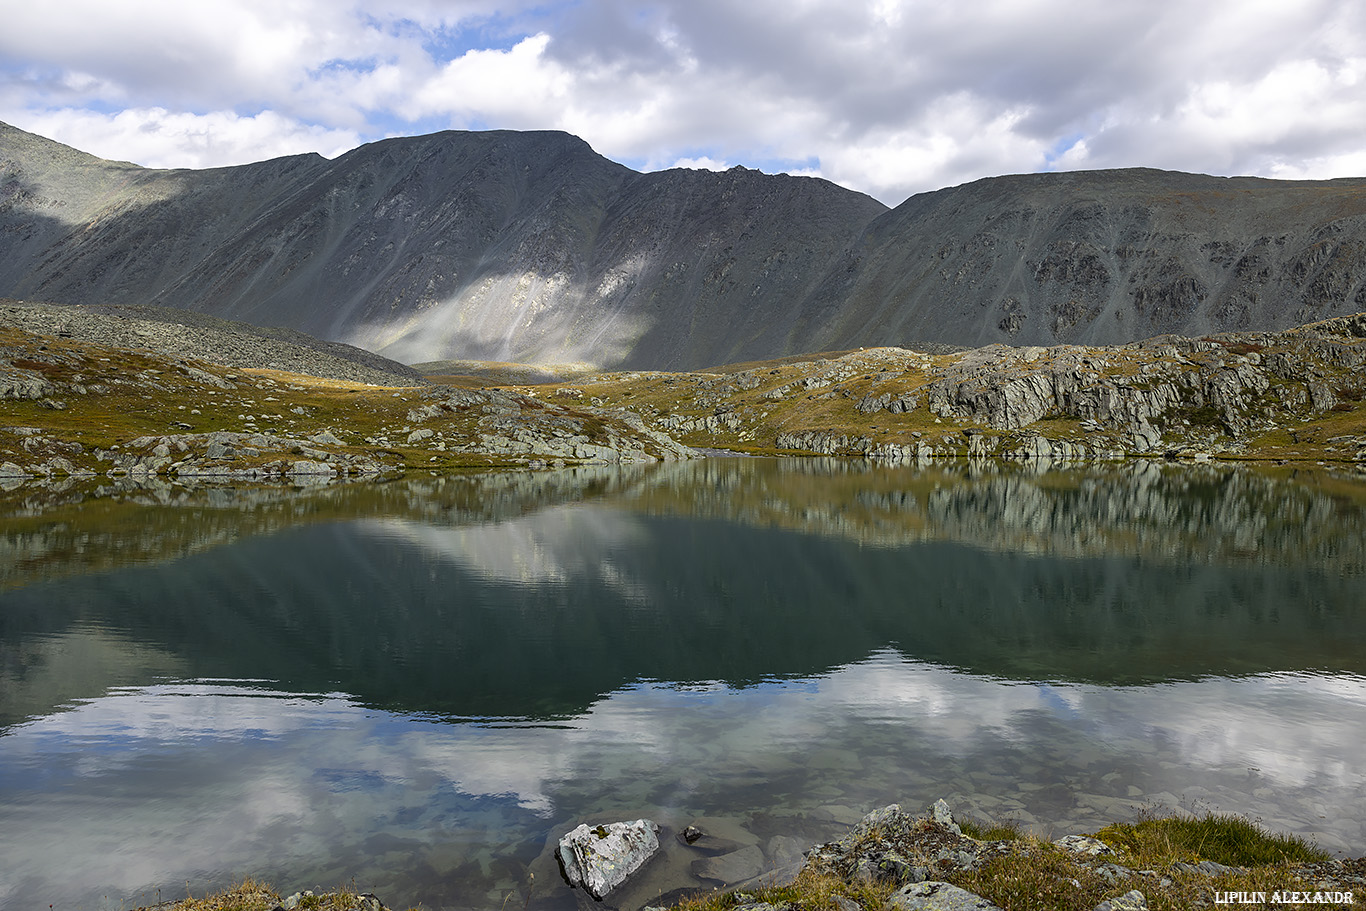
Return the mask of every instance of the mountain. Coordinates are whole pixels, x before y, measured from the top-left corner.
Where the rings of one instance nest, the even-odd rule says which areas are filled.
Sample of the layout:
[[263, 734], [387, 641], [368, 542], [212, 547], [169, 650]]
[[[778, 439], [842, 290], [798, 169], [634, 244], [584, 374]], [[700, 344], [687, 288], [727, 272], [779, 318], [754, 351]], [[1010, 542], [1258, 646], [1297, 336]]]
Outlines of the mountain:
[[679, 170], [642, 175], [600, 157], [583, 141], [562, 133], [448, 133], [371, 143], [329, 162], [314, 154], [204, 171], [156, 171], [96, 159], [6, 126], [0, 130], [0, 295], [65, 303], [142, 304], [196, 310], [260, 325], [282, 324], [320, 337], [352, 343], [410, 362], [443, 358], [685, 366], [741, 356], [789, 305], [815, 291], [852, 236], [886, 208], [870, 198], [812, 178], [774, 177], [738, 168], [722, 174]]
[[1196, 334], [1223, 329], [1277, 329], [1366, 308], [1366, 180], [1290, 182], [1133, 170], [1001, 177], [916, 196], [894, 209], [826, 181], [745, 170], [636, 172], [601, 157], [580, 139], [558, 132], [450, 132], [370, 143], [330, 161], [314, 154], [209, 170], [155, 170], [99, 159], [0, 123], [0, 296], [63, 303], [173, 307], [261, 325], [279, 325], [367, 348], [408, 363], [444, 359], [588, 363], [605, 367], [679, 369], [810, 351], [929, 341], [963, 344], [1121, 343], [1165, 332]]
[[873, 222], [851, 246], [844, 266], [806, 303], [796, 335], [809, 350], [900, 339], [936, 340], [974, 346], [997, 342], [1019, 345], [1120, 344], [1169, 333], [1191, 336], [1220, 331], [1275, 330], [1366, 309], [1366, 179], [1295, 181], [1217, 177], [1144, 169], [1006, 176], [915, 196]]

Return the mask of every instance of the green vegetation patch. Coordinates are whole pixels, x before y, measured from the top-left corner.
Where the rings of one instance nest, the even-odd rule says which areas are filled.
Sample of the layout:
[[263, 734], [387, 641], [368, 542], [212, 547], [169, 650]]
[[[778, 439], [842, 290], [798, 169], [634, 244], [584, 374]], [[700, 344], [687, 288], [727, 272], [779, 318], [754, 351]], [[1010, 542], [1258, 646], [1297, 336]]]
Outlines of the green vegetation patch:
[[836, 895], [867, 909], [881, 909], [894, 889], [885, 884], [850, 884], [834, 874], [813, 871], [809, 868], [802, 871], [793, 884], [787, 886], [730, 892], [715, 891], [702, 893], [683, 899], [673, 906], [681, 911], [726, 911], [739, 905], [761, 902], [780, 907], [786, 906], [797, 909], [837, 909]]
[[180, 901], [157, 906], [172, 911], [270, 911], [280, 903], [280, 896], [267, 885], [248, 879], [242, 883], [226, 890], [199, 898], [189, 897]]
[[1258, 866], [1283, 863], [1310, 863], [1330, 860], [1329, 854], [1297, 837], [1270, 833], [1254, 822], [1235, 815], [1209, 813], [1194, 818], [1146, 817], [1133, 823], [1113, 824], [1096, 833], [1098, 837], [1118, 850], [1130, 866], [1149, 868], [1178, 862], [1197, 863], [1206, 859], [1227, 866]]
[[953, 884], [983, 897], [1009, 911], [1092, 911], [1102, 900], [1127, 891], [1109, 882], [1094, 869], [1080, 863], [1065, 851], [1031, 838], [1017, 843], [1008, 851], [987, 860], [976, 869], [948, 877]]
[[988, 823], [972, 818], [958, 819], [957, 821], [963, 834], [979, 841], [1018, 841], [1026, 836], [1018, 821], [1009, 820], [1001, 822]]
[[[199, 898], [191, 896], [179, 901], [161, 903], [154, 907], [159, 911], [270, 911], [281, 906], [281, 897], [273, 888], [248, 878], [243, 882], [228, 889]], [[317, 893], [307, 891], [300, 894], [295, 908], [299, 911], [363, 911], [374, 907], [374, 898], [366, 899], [353, 888], [348, 886], [333, 891]]]

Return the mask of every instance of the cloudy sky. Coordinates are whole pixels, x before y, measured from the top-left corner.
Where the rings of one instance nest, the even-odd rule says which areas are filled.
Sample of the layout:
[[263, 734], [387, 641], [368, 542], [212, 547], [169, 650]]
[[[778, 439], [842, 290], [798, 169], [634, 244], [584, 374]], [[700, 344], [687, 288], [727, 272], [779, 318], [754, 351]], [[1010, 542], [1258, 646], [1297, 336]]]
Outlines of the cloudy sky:
[[698, 0], [58, 0], [54, 4], [5, 0], [0, 43], [0, 120], [100, 155], [156, 167], [203, 167], [316, 150], [329, 158], [371, 139], [449, 129], [561, 129], [584, 137], [599, 153], [638, 169], [744, 166], [822, 176], [895, 205], [911, 194], [1001, 173], [1141, 165], [1210, 173], [1297, 177], [1366, 176], [1366, 3], [1316, 0]]

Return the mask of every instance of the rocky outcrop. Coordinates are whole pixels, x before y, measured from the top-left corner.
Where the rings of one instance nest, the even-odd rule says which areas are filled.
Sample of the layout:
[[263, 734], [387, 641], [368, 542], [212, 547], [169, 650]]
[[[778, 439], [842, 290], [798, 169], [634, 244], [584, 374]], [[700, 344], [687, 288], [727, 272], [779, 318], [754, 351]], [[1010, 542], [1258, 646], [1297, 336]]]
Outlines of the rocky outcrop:
[[[1170, 336], [1112, 349], [1065, 346], [1049, 349], [1013, 349], [994, 345], [966, 354], [926, 387], [926, 396], [931, 414], [1001, 430], [1018, 430], [1045, 418], [1069, 417], [1120, 431], [1129, 451], [1150, 452], [1160, 447], [1165, 429], [1194, 420], [1216, 426], [1231, 439], [1273, 428], [1293, 415], [1327, 411], [1339, 402], [1334, 385], [1310, 363], [1330, 364], [1354, 372], [1366, 364], [1366, 346], [1340, 335], [1343, 326], [1356, 326], [1355, 321], [1320, 327], [1309, 345], [1300, 345], [1296, 336], [1248, 335], [1193, 339]], [[1069, 453], [1046, 452], [1035, 442], [1033, 454], [1067, 458]], [[1335, 387], [1357, 390], [1360, 379], [1350, 378]]]
[[[1351, 412], [1366, 396], [1366, 313], [1274, 333], [1236, 333], [1195, 338], [1163, 336], [1124, 346], [985, 347], [934, 359], [904, 349], [870, 349], [796, 366], [807, 374], [800, 384], [787, 381], [778, 389], [798, 387], [829, 390], [805, 396], [808, 401], [852, 400], [844, 427], [814, 428], [798, 414], [781, 419], [789, 428], [774, 435], [775, 448], [827, 455], [859, 455], [885, 462], [919, 462], [938, 457], [996, 458], [1021, 461], [1111, 460], [1134, 454], [1202, 457], [1241, 454], [1252, 437], [1340, 412]], [[1348, 433], [1333, 438], [1333, 445], [1354, 460], [1366, 455], [1366, 436]], [[740, 398], [717, 405], [735, 416], [749, 413]], [[868, 430], [850, 432], [859, 423]], [[766, 402], [772, 391], [757, 396]]]
[[867, 883], [906, 883], [927, 881], [939, 868], [952, 866], [973, 868], [978, 865], [982, 844], [963, 835], [947, 804], [940, 799], [923, 815], [913, 813], [897, 803], [867, 813], [842, 839], [814, 848], [808, 855], [808, 865], [834, 872], [849, 881]]
[[[470, 441], [451, 447], [455, 450], [529, 459], [541, 468], [548, 462], [571, 460], [581, 462], [638, 463], [692, 458], [693, 451], [662, 432], [647, 426], [639, 415], [630, 412], [578, 406], [571, 408], [522, 393], [496, 389], [467, 390], [439, 387], [427, 393], [429, 403], [406, 413], [411, 424], [438, 423], [441, 418], [464, 413], [477, 413], [477, 432]], [[428, 426], [409, 432], [408, 443], [430, 440], [436, 433]]]
[[111, 476], [145, 477], [162, 473], [183, 478], [217, 478], [243, 480], [267, 480], [285, 478], [327, 478], [378, 474], [395, 466], [367, 455], [322, 448], [311, 440], [254, 432], [215, 431], [208, 433], [186, 433], [139, 437], [113, 449], [97, 449], [94, 454], [97, 461], [108, 466], [106, 473]]
[[891, 896], [886, 905], [887, 911], [1003, 911], [999, 906], [975, 894], [946, 882], [920, 882], [906, 885]]

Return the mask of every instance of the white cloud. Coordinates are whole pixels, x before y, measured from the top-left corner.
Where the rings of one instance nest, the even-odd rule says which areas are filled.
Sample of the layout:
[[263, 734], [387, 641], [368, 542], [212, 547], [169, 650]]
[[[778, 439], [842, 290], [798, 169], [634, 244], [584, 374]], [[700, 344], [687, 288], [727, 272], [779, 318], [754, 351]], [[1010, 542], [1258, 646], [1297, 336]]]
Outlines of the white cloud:
[[409, 98], [399, 102], [400, 111], [411, 120], [439, 114], [461, 121], [493, 120], [527, 129], [543, 128], [559, 118], [569, 92], [571, 78], [562, 68], [543, 57], [550, 37], [540, 33], [519, 42], [509, 50], [473, 50], [452, 61], [418, 87]]
[[717, 160], [707, 156], [692, 158], [680, 158], [668, 167], [687, 169], [717, 171], [724, 171], [733, 166], [724, 160]]
[[128, 109], [112, 115], [69, 108], [38, 112], [10, 112], [4, 119], [19, 127], [107, 159], [131, 160], [148, 167], [181, 167], [200, 168], [262, 160], [288, 155], [317, 152], [331, 158], [361, 143], [358, 133], [301, 123], [268, 110], [246, 118], [226, 111], [202, 115], [169, 112], [163, 109]]
[[[1244, 2], [1100, 4], [1078, 0], [1003, 0], [957, 6], [924, 0], [751, 0], [655, 0], [649, 4], [414, 0], [291, 0], [209, 0], [195, 5], [149, 0], [117, 4], [66, 0], [59, 11], [31, 4], [8, 11], [0, 55], [0, 116], [31, 129], [56, 123], [66, 130], [55, 138], [112, 157], [191, 165], [248, 161], [257, 146], [294, 151], [311, 137], [328, 146], [447, 127], [561, 129], [580, 135], [606, 156], [651, 169], [686, 162], [813, 161], [824, 176], [896, 204], [910, 193], [995, 174], [1058, 167], [1156, 166], [1207, 172], [1323, 177], [1361, 172], [1366, 139], [1366, 6], [1311, 0], [1302, 3]], [[119, 111], [156, 126], [149, 131], [120, 129]], [[283, 130], [279, 142], [251, 132], [251, 121]]]
[[971, 96], [964, 94], [941, 99], [931, 106], [928, 117], [913, 129], [871, 133], [846, 146], [833, 148], [822, 159], [823, 174], [838, 183], [857, 186], [880, 198], [894, 197], [911, 187], [930, 189], [966, 182], [981, 176], [1037, 169], [1043, 160], [1044, 144], [1019, 133], [1016, 128], [1025, 113], [1017, 110], [996, 111]]
[[373, 524], [382, 537], [403, 536], [433, 555], [467, 567], [480, 578], [520, 584], [547, 584], [589, 579], [614, 590], [629, 602], [647, 603], [649, 587], [644, 580], [624, 575], [610, 555], [628, 544], [641, 544], [648, 536], [632, 517], [613, 511], [587, 508], [576, 505], [545, 509], [526, 519], [512, 519], [493, 526], [441, 527], [391, 518]]
[[[1087, 796], [1111, 793], [1113, 772], [1158, 794], [1217, 801], [1220, 810], [1258, 815], [1272, 810], [1278, 823], [1323, 834], [1326, 845], [1350, 847], [1365, 800], [1357, 759], [1366, 745], [1366, 728], [1352, 723], [1366, 707], [1366, 682], [1350, 677], [1263, 676], [1203, 680], [1156, 687], [1108, 687], [1003, 682], [954, 672], [884, 652], [816, 678], [745, 688], [642, 683], [609, 693], [580, 715], [553, 725], [469, 725], [381, 711], [340, 694], [296, 694], [222, 683], [192, 682], [121, 688], [18, 726], [0, 735], [0, 769], [14, 780], [61, 780], [60, 792], [21, 790], [0, 805], [0, 853], [13, 862], [0, 872], [0, 902], [29, 908], [38, 896], [73, 906], [111, 889], [117, 894], [224, 870], [310, 870], [322, 859], [364, 855], [373, 839], [407, 841], [406, 855], [380, 861], [398, 879], [420, 874], [423, 864], [452, 864], [450, 845], [472, 837], [494, 855], [515, 851], [570, 814], [626, 811], [680, 825], [667, 814], [726, 813], [736, 792], [752, 800], [756, 783], [803, 767], [808, 789], [777, 797], [791, 811], [836, 801], [933, 800], [974, 772], [967, 799], [1006, 800], [1052, 824], [1074, 810], [1072, 796], [1059, 798], [1034, 787], [1056, 780], [1083, 805]], [[901, 761], [860, 763], [860, 745], [882, 754], [895, 741]], [[1038, 770], [1019, 780], [1008, 771], [1022, 756]], [[812, 757], [841, 758], [849, 766], [807, 764]], [[1259, 786], [1275, 792], [1269, 803], [1250, 793]], [[1319, 804], [1334, 807], [1335, 815], [1321, 820]]]

